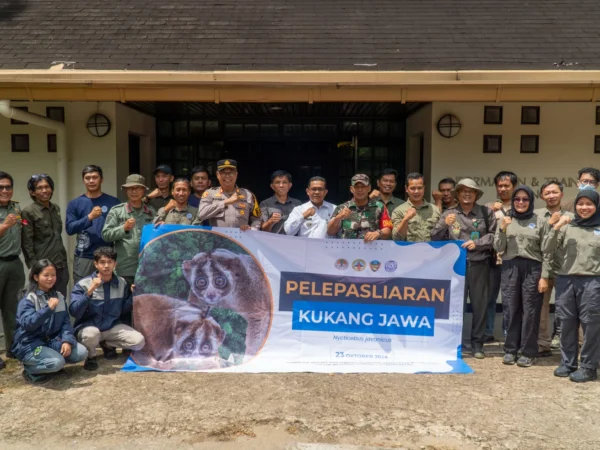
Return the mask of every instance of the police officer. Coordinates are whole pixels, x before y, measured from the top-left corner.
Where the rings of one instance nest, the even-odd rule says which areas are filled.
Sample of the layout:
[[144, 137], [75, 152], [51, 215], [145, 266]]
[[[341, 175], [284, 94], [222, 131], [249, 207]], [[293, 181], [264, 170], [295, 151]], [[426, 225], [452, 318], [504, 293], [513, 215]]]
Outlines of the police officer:
[[357, 174], [352, 177], [350, 189], [353, 195], [352, 200], [337, 206], [332, 214], [333, 218], [328, 222], [327, 234], [342, 239], [363, 239], [366, 243], [379, 239], [390, 239], [392, 224], [386, 208], [381, 201], [369, 199], [370, 184], [369, 177], [364, 174]]
[[455, 207], [445, 211], [432, 231], [432, 241], [449, 240], [464, 240], [462, 247], [467, 249], [467, 270], [465, 280], [465, 302], [467, 297], [471, 299], [472, 313], [472, 319], [471, 340], [474, 357], [478, 359], [486, 358], [483, 350], [487, 303], [489, 292], [489, 275], [491, 251], [496, 229], [496, 219], [492, 210], [476, 203], [484, 194], [473, 179], [462, 179], [457, 183], [455, 193], [459, 204]]
[[157, 187], [142, 200], [156, 211], [167, 205], [172, 198], [170, 193], [171, 189], [171, 183], [173, 182], [174, 178], [172, 169], [167, 165], [159, 165], [154, 171], [154, 179]]
[[221, 187], [211, 188], [203, 194], [194, 225], [201, 225], [204, 220], [208, 220], [210, 226], [217, 227], [231, 227], [243, 230], [253, 229], [260, 230], [261, 222], [261, 212], [256, 198], [253, 193], [246, 189], [238, 187], [236, 183], [238, 174], [236, 161], [231, 159], [217, 161], [217, 178]]
[[425, 187], [423, 175], [415, 172], [407, 175], [406, 184], [405, 188], [408, 196], [408, 201], [395, 209], [392, 214], [393, 229], [392, 234], [392, 239], [412, 242], [427, 242], [431, 240], [431, 231], [436, 224], [440, 216], [440, 212], [438, 208], [424, 199]]
[[[519, 186], [513, 191], [510, 215], [503, 218], [495, 233], [494, 247], [498, 254], [502, 254], [501, 277], [501, 288], [503, 303], [507, 312], [507, 333], [504, 347], [505, 355], [502, 364], [511, 365], [516, 364], [521, 367], [530, 367], [538, 354], [538, 339], [539, 325], [544, 293], [547, 287], [541, 280], [549, 277], [549, 264], [544, 261], [541, 245], [546, 231], [546, 219], [542, 216], [538, 216], [534, 210], [534, 192], [528, 186]], [[518, 351], [522, 355], [517, 359]]]
[[[14, 183], [11, 175], [5, 172], [0, 171], [0, 309], [2, 316], [2, 322], [4, 331], [5, 347], [7, 351], [7, 357], [13, 357], [10, 352], [16, 325], [15, 319], [19, 300], [19, 291], [23, 288], [25, 281], [25, 276], [22, 264], [18, 257], [21, 251], [21, 233], [22, 225], [21, 210], [18, 202], [12, 201]], [[0, 369], [4, 368], [5, 362], [0, 358]]]
[[190, 182], [185, 178], [178, 178], [173, 182], [171, 194], [173, 198], [165, 207], [160, 208], [153, 222], [158, 226], [162, 224], [174, 224], [191, 225], [196, 217], [198, 209], [189, 205], [188, 201], [190, 197], [191, 187]]
[[129, 284], [133, 284], [138, 264], [138, 259], [142, 230], [145, 225], [152, 222], [156, 212], [152, 207], [143, 203], [144, 194], [148, 189], [145, 185], [145, 178], [137, 173], [127, 176], [126, 181], [122, 186], [126, 193], [128, 201], [115, 206], [109, 211], [102, 233], [102, 238], [107, 242], [112, 242], [119, 257], [119, 263], [115, 271], [117, 275], [124, 278]]
[[[561, 321], [561, 334], [560, 343], [562, 360], [560, 365], [553, 374], [558, 377], [568, 377], [575, 382], [589, 382], [597, 379], [597, 370], [600, 358], [600, 195], [592, 190], [580, 191], [575, 200], [575, 218], [565, 215], [553, 215], [548, 222], [552, 227], [545, 237], [542, 248], [544, 253], [552, 254], [560, 266], [555, 283], [557, 313]], [[580, 324], [583, 329], [583, 342], [579, 356], [578, 339], [578, 329]]]
[[57, 279], [54, 288], [66, 297], [69, 275], [66, 250], [62, 240], [63, 223], [60, 214], [60, 208], [50, 201], [53, 195], [54, 183], [51, 177], [46, 174], [32, 175], [27, 184], [30, 196], [34, 202], [23, 209], [22, 214], [23, 223], [22, 234], [22, 248], [27, 266], [31, 268], [35, 262], [44, 259], [50, 260], [55, 266]]

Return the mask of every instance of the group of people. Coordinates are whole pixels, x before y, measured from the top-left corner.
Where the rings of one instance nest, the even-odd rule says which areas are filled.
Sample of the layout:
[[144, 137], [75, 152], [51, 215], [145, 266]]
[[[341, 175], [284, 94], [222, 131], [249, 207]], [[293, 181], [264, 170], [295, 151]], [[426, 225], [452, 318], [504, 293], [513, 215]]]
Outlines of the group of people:
[[[441, 179], [430, 203], [425, 198], [426, 183], [423, 174], [408, 173], [405, 184], [406, 202], [394, 196], [398, 180], [397, 171], [388, 168], [380, 174], [374, 190], [367, 174], [355, 174], [350, 181], [351, 200], [336, 206], [326, 201], [327, 181], [318, 175], [308, 180], [306, 203], [289, 196], [293, 176], [282, 170], [272, 173], [270, 186], [275, 195], [259, 203], [252, 192], [237, 185], [237, 162], [230, 159], [217, 162], [218, 187], [211, 187], [210, 173], [203, 167], [195, 167], [188, 178], [176, 178], [169, 166], [159, 165], [154, 172], [155, 189], [150, 191], [142, 175], [130, 174], [122, 186], [128, 201], [123, 203], [102, 191], [103, 172], [99, 166], [89, 165], [81, 171], [86, 193], [68, 203], [65, 220], [67, 234], [78, 236], [73, 266], [73, 288], [68, 306], [66, 302], [69, 275], [66, 252], [61, 236], [63, 225], [59, 207], [51, 202], [55, 182], [46, 174], [33, 175], [26, 185], [33, 203], [22, 209], [13, 200], [13, 178], [0, 171], [0, 294], [7, 355], [23, 361], [25, 378], [35, 383], [66, 364], [84, 360], [85, 369], [97, 369], [96, 348], [101, 345], [105, 358], [116, 357], [116, 348], [135, 350], [144, 347], [144, 338], [131, 327], [132, 287], [137, 268], [141, 235], [144, 225], [178, 224], [229, 227], [313, 238], [363, 239], [365, 243], [384, 238], [414, 242], [458, 240], [467, 252], [465, 300], [470, 297], [472, 312], [471, 341], [474, 357], [484, 358], [484, 343], [494, 340], [496, 301], [501, 290], [505, 339], [503, 364], [530, 367], [537, 357], [551, 355], [551, 349], [561, 347], [562, 361], [554, 375], [580, 382], [595, 380], [600, 354], [600, 199], [597, 192], [600, 171], [586, 167], [579, 172], [579, 194], [571, 202], [563, 202], [563, 185], [557, 180], [546, 181], [539, 193], [546, 206], [535, 211], [533, 189], [519, 185], [515, 173], [501, 171], [494, 180], [499, 200], [482, 206], [478, 202], [484, 193], [473, 179]], [[549, 320], [549, 305], [552, 288], [556, 291], [556, 316], [553, 340]], [[30, 272], [28, 286], [21, 292], [25, 278], [19, 258], [21, 249]], [[579, 351], [579, 326], [583, 345]], [[75, 319], [75, 329], [71, 325], [69, 314]]]

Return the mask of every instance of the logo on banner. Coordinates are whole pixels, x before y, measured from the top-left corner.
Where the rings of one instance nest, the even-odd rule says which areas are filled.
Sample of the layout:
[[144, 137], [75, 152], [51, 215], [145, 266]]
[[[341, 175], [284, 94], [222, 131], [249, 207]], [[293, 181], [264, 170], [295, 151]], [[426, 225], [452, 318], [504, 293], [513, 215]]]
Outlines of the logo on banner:
[[370, 262], [370, 267], [373, 272], [377, 272], [381, 266], [381, 262], [377, 260], [374, 260]]
[[397, 263], [395, 261], [391, 260], [390, 260], [385, 263], [385, 270], [388, 272], [392, 272], [396, 271], [397, 267]]
[[356, 259], [352, 264], [352, 268], [356, 271], [362, 271], [366, 268], [366, 264], [364, 260], [360, 259]]
[[341, 270], [346, 270], [348, 267], [348, 261], [344, 259], [338, 259], [335, 263], [335, 265], [336, 269]]

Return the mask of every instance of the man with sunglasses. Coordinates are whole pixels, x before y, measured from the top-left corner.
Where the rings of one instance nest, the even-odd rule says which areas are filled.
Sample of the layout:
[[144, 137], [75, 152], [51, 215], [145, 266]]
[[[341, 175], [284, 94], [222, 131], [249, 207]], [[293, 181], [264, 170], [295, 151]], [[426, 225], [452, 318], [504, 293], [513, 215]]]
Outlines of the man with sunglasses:
[[197, 217], [192, 224], [201, 225], [203, 221], [208, 220], [209, 225], [215, 227], [226, 227], [239, 228], [244, 231], [251, 229], [260, 230], [261, 224], [261, 210], [254, 194], [246, 189], [238, 187], [236, 183], [238, 174], [236, 161], [231, 159], [217, 161], [217, 178], [221, 187], [208, 189], [203, 195], [199, 205]]
[[22, 212], [23, 225], [22, 232], [22, 248], [26, 263], [29, 269], [37, 260], [48, 259], [55, 265], [57, 278], [55, 286], [56, 290], [66, 297], [69, 275], [66, 249], [62, 240], [63, 223], [58, 206], [50, 201], [53, 195], [54, 183], [51, 177], [46, 174], [32, 175], [27, 184], [28, 190], [33, 203], [24, 208]]
[[[0, 308], [4, 332], [5, 346], [7, 350], [7, 357], [12, 357], [9, 351], [11, 347], [16, 324], [15, 320], [19, 298], [19, 291], [23, 288], [25, 281], [25, 276], [22, 264], [18, 257], [21, 251], [21, 231], [22, 227], [21, 210], [18, 202], [12, 201], [14, 181], [11, 175], [5, 172], [0, 171]], [[0, 358], [0, 369], [5, 367], [4, 361]]]
[[323, 177], [315, 176], [310, 179], [306, 191], [309, 197], [309, 201], [294, 208], [287, 219], [284, 224], [284, 230], [287, 235], [296, 235], [309, 238], [327, 238], [327, 226], [330, 219], [336, 206], [324, 200], [327, 193], [326, 181]]

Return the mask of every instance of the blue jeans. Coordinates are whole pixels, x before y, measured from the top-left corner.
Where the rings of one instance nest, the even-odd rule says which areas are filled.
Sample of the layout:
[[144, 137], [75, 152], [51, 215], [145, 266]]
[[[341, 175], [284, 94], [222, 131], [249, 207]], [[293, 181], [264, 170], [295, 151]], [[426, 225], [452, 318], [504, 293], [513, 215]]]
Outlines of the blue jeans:
[[65, 358], [58, 352], [49, 347], [43, 346], [37, 348], [41, 350], [36, 355], [36, 351], [30, 353], [25, 356], [22, 361], [25, 371], [33, 375], [54, 373], [60, 371], [66, 363], [77, 363], [86, 359], [88, 354], [87, 350], [82, 344], [78, 343], [71, 350], [71, 354]]

